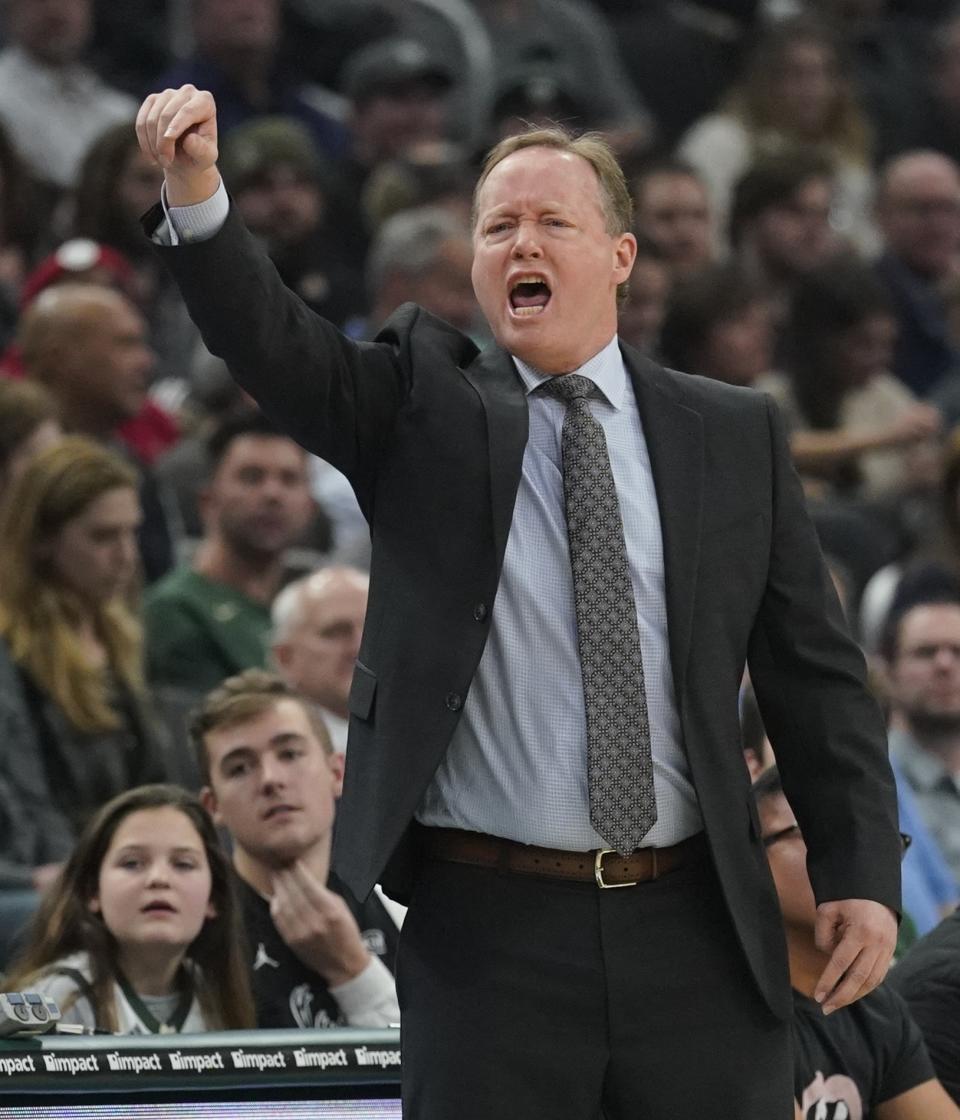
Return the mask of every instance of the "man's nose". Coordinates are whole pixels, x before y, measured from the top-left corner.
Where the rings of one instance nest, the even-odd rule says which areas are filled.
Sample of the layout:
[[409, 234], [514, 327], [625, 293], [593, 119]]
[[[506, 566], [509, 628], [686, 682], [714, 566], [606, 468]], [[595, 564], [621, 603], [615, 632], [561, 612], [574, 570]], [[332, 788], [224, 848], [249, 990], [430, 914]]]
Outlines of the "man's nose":
[[540, 256], [541, 252], [539, 233], [539, 228], [535, 222], [531, 220], [518, 222], [511, 255], [516, 259], [523, 259]]

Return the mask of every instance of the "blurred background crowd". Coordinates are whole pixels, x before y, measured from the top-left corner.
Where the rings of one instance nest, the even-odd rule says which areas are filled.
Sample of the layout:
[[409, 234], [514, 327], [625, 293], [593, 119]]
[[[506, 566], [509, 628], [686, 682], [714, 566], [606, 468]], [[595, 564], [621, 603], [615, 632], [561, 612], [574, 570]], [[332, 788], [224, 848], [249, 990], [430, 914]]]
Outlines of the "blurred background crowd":
[[[365, 609], [369, 536], [347, 482], [269, 425], [202, 344], [139, 222], [158, 200], [162, 173], [138, 151], [132, 120], [145, 93], [189, 82], [213, 92], [218, 106], [222, 174], [239, 210], [295, 293], [355, 339], [371, 339], [396, 305], [411, 299], [482, 343], [488, 337], [471, 288], [471, 191], [484, 150], [528, 122], [601, 130], [618, 150], [634, 196], [639, 256], [619, 325], [621, 337], [670, 367], [770, 392], [785, 415], [797, 468], [852, 629], [864, 646], [890, 717], [904, 811], [928, 841], [907, 853], [908, 939], [932, 928], [960, 897], [960, 9], [946, 0], [110, 0], [4, 0], [0, 65], [0, 869], [7, 888], [45, 886], [91, 815], [109, 797], [155, 779], [202, 784], [185, 728], [192, 705], [231, 674], [271, 666], [322, 711], [337, 753], [345, 750], [347, 697]], [[745, 684], [744, 739], [758, 768], [769, 751]]]

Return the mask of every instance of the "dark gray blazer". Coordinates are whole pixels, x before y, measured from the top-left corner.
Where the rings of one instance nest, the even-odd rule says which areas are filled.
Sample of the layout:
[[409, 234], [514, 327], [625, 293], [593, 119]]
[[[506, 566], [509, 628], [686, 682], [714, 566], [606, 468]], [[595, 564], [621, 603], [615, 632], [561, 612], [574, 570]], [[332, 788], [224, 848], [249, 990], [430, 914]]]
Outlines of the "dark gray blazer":
[[[372, 530], [370, 602], [352, 691], [349, 760], [334, 849], [338, 874], [362, 898], [378, 880], [402, 898], [411, 873], [409, 828], [415, 809], [450, 741], [485, 644], [528, 436], [526, 398], [510, 357], [496, 346], [481, 352], [462, 334], [412, 304], [399, 308], [372, 344], [350, 342], [285, 289], [233, 210], [221, 232], [206, 242], [161, 250], [207, 343], [281, 428], [348, 475]], [[791, 1014], [783, 935], [741, 751], [737, 694], [746, 660], [780, 762], [787, 791], [807, 840], [811, 878], [819, 901], [861, 896], [899, 908], [899, 846], [895, 797], [880, 713], [865, 689], [863, 658], [845, 631], [775, 408], [764, 395], [663, 369], [624, 346], [651, 457], [663, 531], [670, 652], [684, 741], [711, 848], [735, 927], [762, 992], [779, 1016]], [[145, 221], [148, 231], [159, 221], [156, 209]]]

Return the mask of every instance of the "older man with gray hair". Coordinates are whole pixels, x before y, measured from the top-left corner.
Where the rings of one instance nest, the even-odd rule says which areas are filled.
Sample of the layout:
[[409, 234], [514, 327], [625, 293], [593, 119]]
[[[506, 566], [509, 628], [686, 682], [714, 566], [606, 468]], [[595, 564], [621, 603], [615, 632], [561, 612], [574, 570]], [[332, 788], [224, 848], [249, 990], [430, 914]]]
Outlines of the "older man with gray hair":
[[367, 264], [367, 283], [371, 309], [371, 325], [374, 333], [400, 303], [414, 302], [468, 334], [475, 334], [480, 321], [471, 281], [472, 245], [469, 231], [457, 215], [441, 206], [430, 206], [400, 212], [389, 218], [380, 228], [369, 253]]
[[369, 579], [362, 571], [345, 566], [322, 568], [287, 585], [275, 600], [272, 609], [273, 627], [271, 649], [275, 665], [288, 684], [317, 706], [330, 732], [335, 752], [345, 752], [347, 737], [348, 696], [361, 637], [367, 602]]

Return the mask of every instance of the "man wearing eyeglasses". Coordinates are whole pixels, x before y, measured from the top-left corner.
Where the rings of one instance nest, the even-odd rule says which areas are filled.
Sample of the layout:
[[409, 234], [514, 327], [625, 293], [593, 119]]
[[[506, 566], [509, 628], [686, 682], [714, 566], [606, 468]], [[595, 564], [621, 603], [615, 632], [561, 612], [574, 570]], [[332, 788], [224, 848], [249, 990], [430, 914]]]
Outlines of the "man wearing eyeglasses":
[[[815, 941], [816, 905], [806, 866], [807, 852], [796, 818], [784, 794], [776, 767], [767, 770], [753, 785], [763, 840], [783, 915], [794, 1004], [794, 1074], [799, 1116], [806, 1120], [945, 1120], [960, 1117], [960, 1112], [937, 1079], [923, 1039], [903, 1000], [884, 983], [856, 1002], [825, 1016], [812, 996], [827, 956]], [[910, 839], [903, 835], [904, 851]]]

